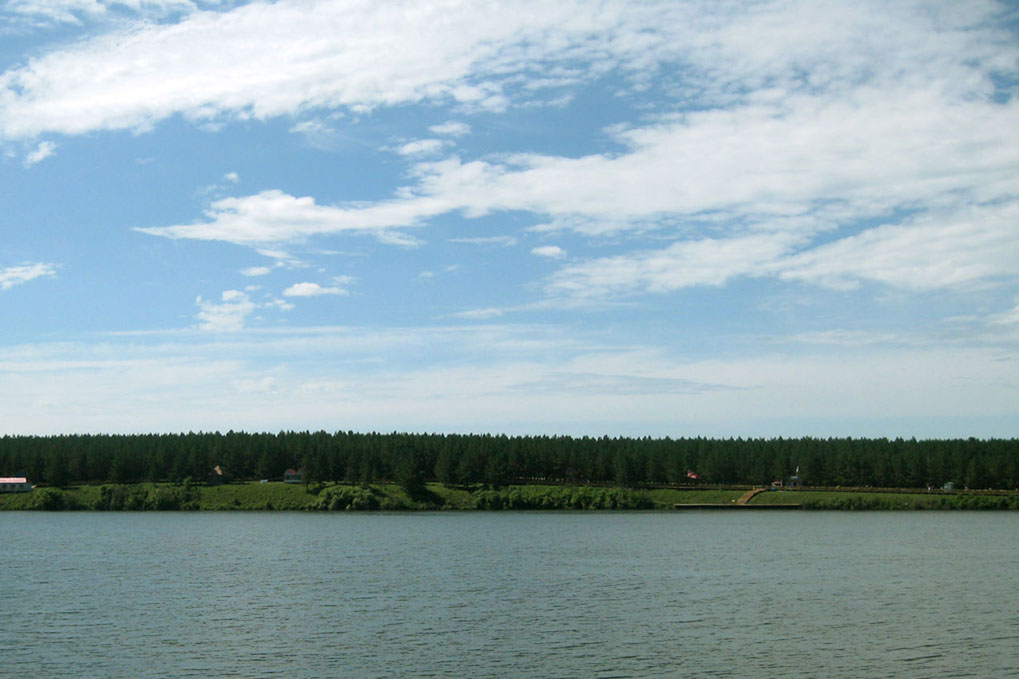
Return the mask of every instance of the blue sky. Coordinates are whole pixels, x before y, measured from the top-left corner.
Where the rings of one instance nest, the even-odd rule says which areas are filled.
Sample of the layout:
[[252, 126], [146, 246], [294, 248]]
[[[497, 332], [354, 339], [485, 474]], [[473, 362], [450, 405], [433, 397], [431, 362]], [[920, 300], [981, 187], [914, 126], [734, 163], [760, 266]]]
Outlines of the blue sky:
[[458, 2], [103, 0], [4, 0], [0, 21], [0, 432], [28, 433], [302, 429], [612, 435], [1013, 437], [1019, 419], [1019, 6], [995, 2]]

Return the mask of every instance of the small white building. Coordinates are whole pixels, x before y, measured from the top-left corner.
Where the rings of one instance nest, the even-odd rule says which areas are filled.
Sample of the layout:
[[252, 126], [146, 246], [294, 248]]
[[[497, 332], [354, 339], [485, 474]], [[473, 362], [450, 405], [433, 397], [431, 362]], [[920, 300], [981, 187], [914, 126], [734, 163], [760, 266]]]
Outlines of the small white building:
[[30, 492], [32, 489], [32, 484], [24, 477], [0, 477], [0, 493], [17, 492]]

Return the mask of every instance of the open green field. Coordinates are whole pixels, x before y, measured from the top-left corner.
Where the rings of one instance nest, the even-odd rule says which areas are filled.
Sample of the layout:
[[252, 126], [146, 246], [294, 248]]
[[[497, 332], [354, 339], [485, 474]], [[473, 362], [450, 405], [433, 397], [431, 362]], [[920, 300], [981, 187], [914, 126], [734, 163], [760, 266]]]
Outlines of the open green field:
[[[615, 487], [544, 485], [509, 486], [497, 489], [474, 487], [455, 487], [431, 483], [411, 494], [397, 484], [295, 484], [250, 482], [211, 486], [184, 484], [134, 484], [38, 488], [27, 494], [0, 494], [0, 510], [201, 510], [205, 511], [256, 510], [325, 511], [348, 510], [504, 510], [667, 509], [677, 504], [734, 505], [745, 489], [631, 489]], [[750, 505], [797, 504], [806, 509], [872, 510], [934, 509], [1019, 509], [1019, 494], [879, 492], [823, 490], [783, 490], [757, 494]]]

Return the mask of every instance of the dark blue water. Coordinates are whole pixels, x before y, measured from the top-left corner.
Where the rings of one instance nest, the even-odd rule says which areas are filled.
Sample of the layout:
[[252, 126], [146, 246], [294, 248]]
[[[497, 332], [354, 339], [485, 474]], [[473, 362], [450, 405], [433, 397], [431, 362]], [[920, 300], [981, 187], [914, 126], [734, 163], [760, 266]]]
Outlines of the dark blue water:
[[477, 513], [338, 515], [295, 513], [7, 513], [0, 513], [2, 606], [0, 613], [0, 676], [21, 677], [768, 677], [1019, 677], [1019, 513]]

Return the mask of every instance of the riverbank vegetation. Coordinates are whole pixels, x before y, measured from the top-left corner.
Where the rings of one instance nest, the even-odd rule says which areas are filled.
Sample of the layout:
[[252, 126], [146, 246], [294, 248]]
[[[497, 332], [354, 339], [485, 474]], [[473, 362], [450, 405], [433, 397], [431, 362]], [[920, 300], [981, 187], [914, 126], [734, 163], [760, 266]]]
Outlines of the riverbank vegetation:
[[[644, 489], [566, 485], [512, 485], [496, 488], [481, 485], [470, 487], [427, 483], [412, 492], [397, 484], [297, 484], [248, 482], [209, 486], [186, 482], [179, 484], [158, 483], [112, 484], [39, 488], [30, 493], [0, 494], [0, 510], [51, 510], [140, 511], [211, 510], [258, 511], [269, 510], [314, 511], [530, 510], [667, 509], [677, 505], [735, 505], [745, 490], [721, 488], [684, 489], [668, 488]], [[1019, 494], [933, 493], [808, 490], [759, 493], [750, 504], [798, 504], [807, 509], [882, 510], [922, 509], [1019, 509]]]
[[1019, 489], [1019, 439], [926, 440], [778, 438], [774, 439], [638, 438], [354, 433], [322, 432], [208, 433], [129, 435], [7, 436], [0, 438], [0, 476], [27, 476], [33, 483], [56, 487], [77, 484], [115, 484], [204, 482], [217, 465], [231, 480], [280, 480], [286, 468], [301, 469], [305, 481], [312, 483], [380, 484], [393, 482], [411, 490], [427, 481], [437, 481], [448, 487], [485, 484], [492, 488], [539, 483], [612, 485], [630, 489], [653, 485], [763, 485], [798, 473], [801, 483], [814, 487], [939, 488], [949, 482], [973, 489]]

